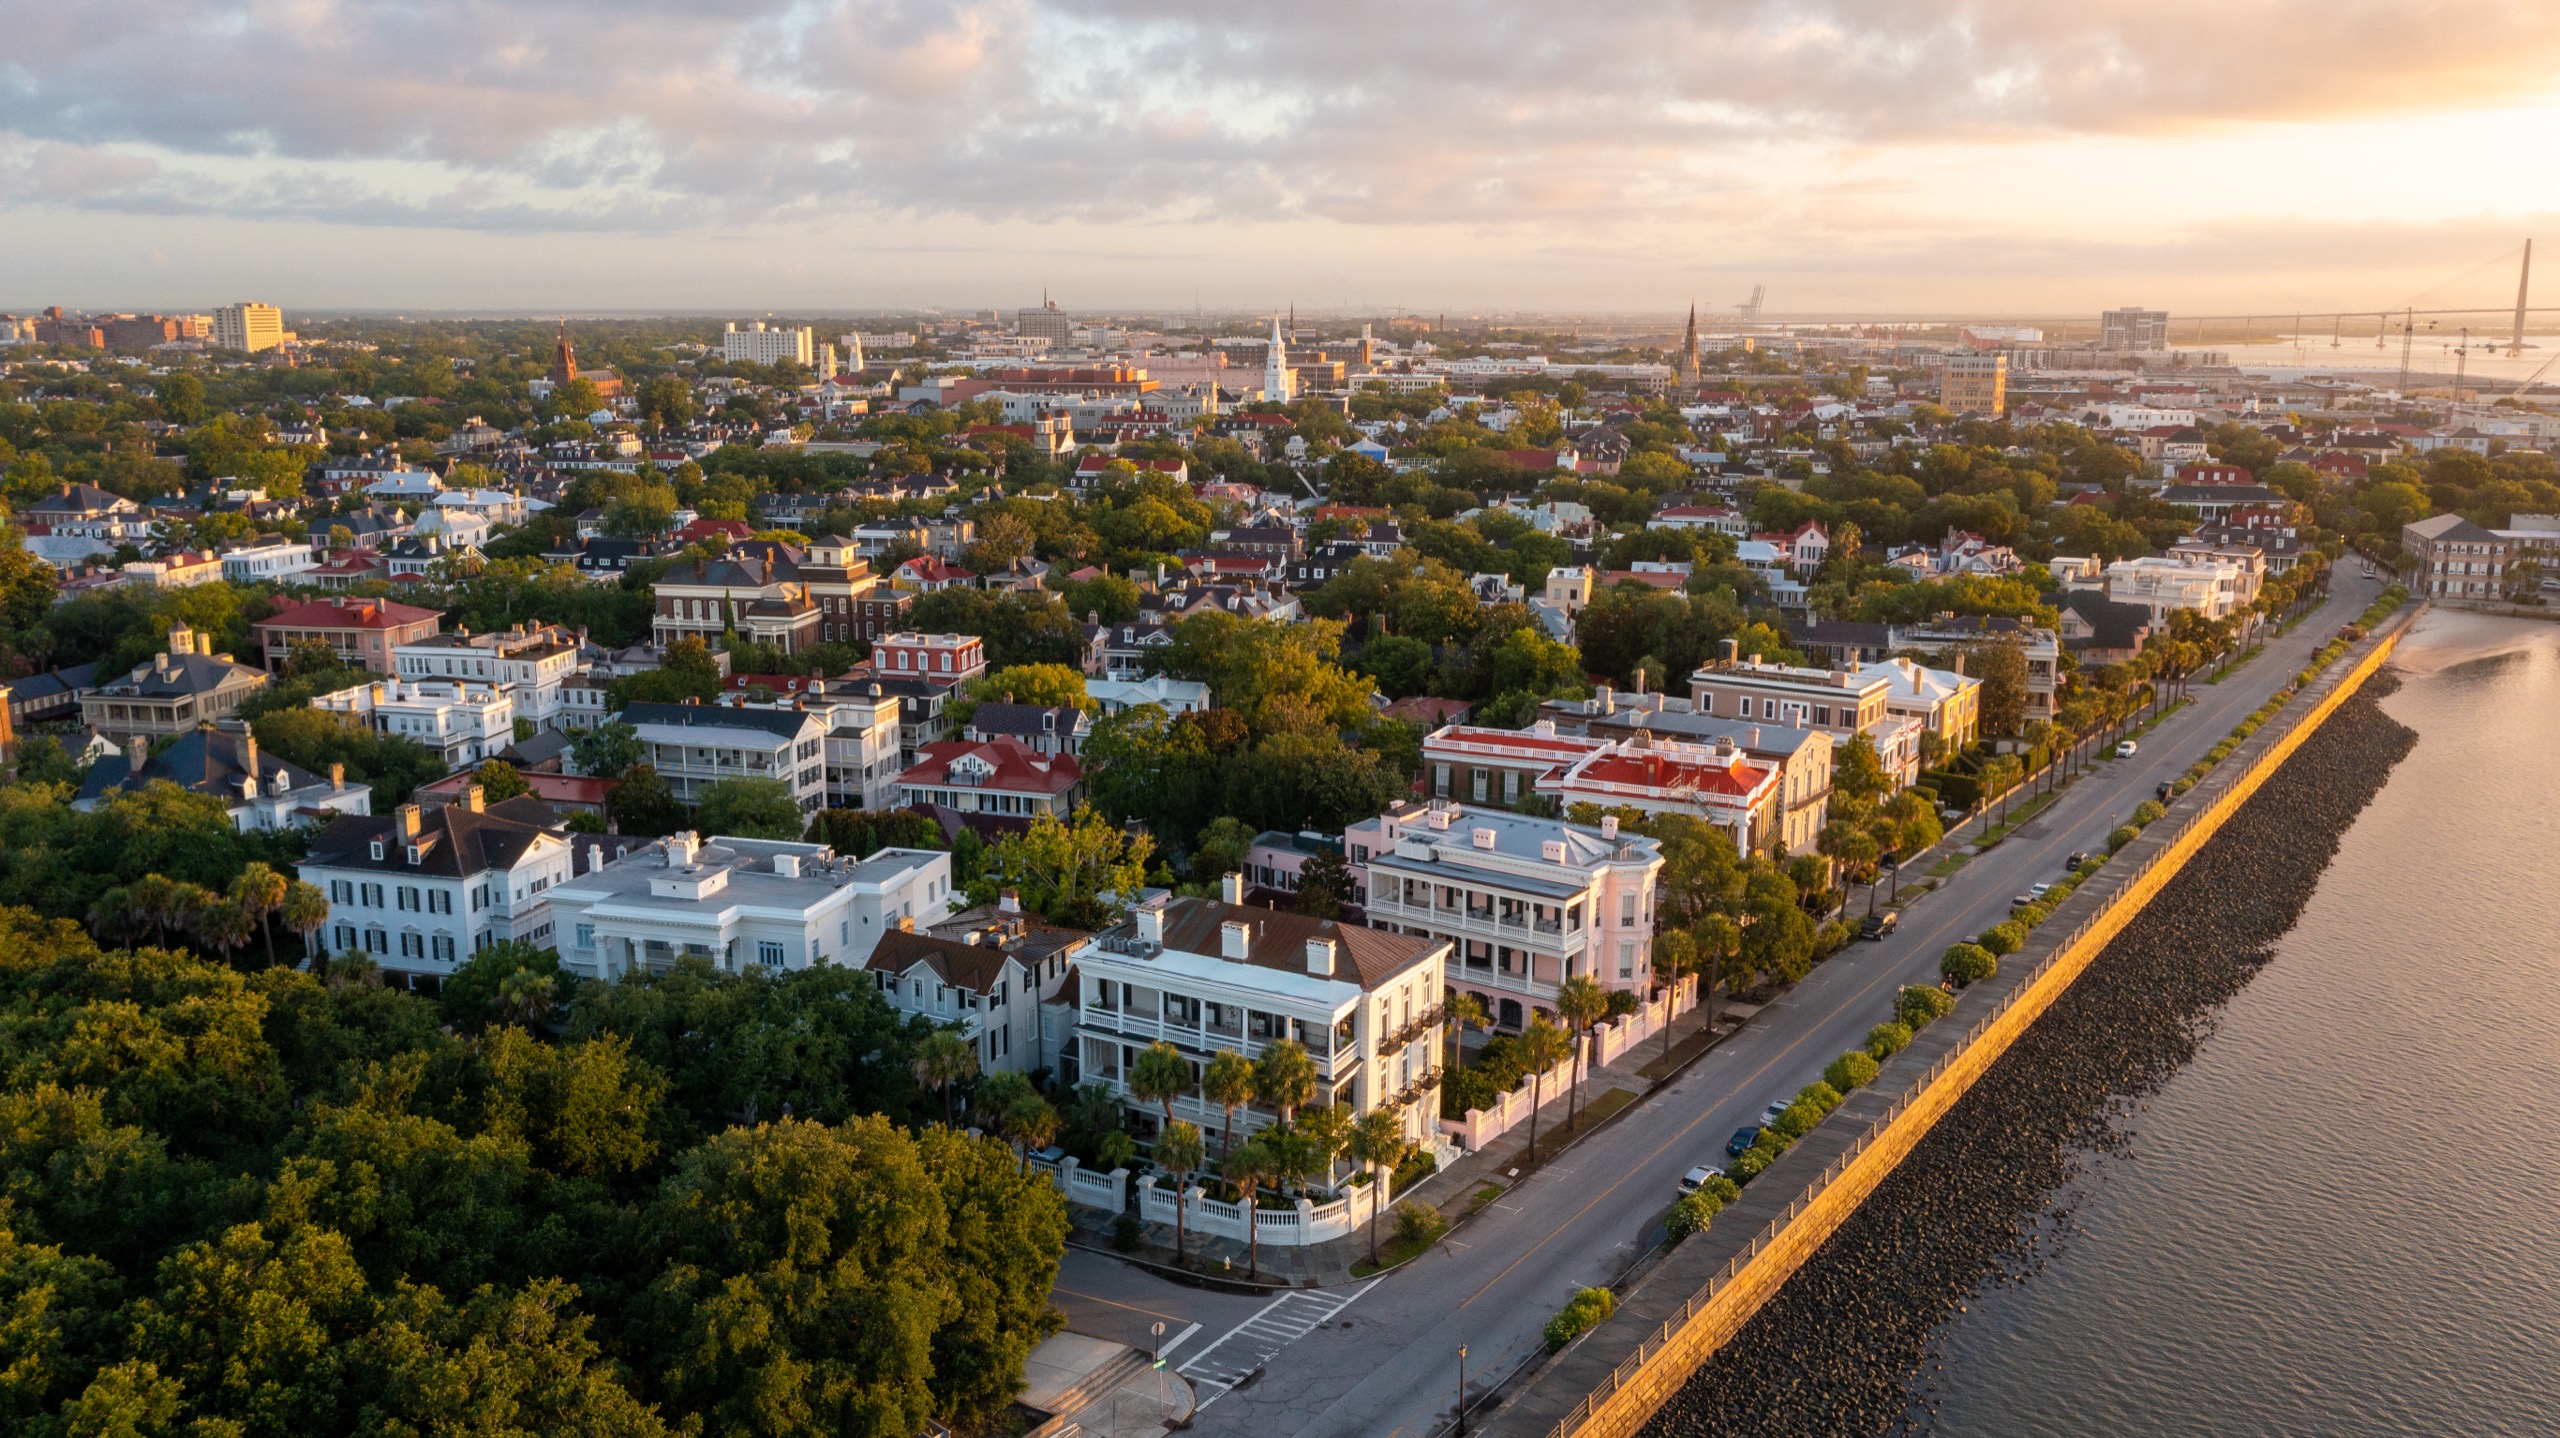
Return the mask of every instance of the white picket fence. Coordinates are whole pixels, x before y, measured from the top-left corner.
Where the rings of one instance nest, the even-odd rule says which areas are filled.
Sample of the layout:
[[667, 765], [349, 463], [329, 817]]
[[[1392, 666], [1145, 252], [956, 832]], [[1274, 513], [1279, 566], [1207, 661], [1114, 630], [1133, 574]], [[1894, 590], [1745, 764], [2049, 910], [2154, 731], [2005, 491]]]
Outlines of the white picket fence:
[[[1377, 1199], [1377, 1184], [1349, 1184], [1338, 1199], [1320, 1204], [1302, 1195], [1291, 1208], [1259, 1208], [1252, 1210], [1252, 1220], [1263, 1245], [1301, 1246], [1357, 1234], [1368, 1221]], [[1181, 1211], [1182, 1222], [1189, 1233], [1247, 1241], [1246, 1205], [1210, 1199], [1197, 1184], [1184, 1190]], [[1176, 1197], [1170, 1186], [1160, 1184], [1158, 1175], [1148, 1174], [1137, 1180], [1138, 1214], [1146, 1222], [1171, 1226], [1176, 1222]]]
[[[1470, 1110], [1464, 1119], [1440, 1119], [1439, 1130], [1470, 1153], [1529, 1119], [1534, 1091], [1538, 1107], [1543, 1110], [1565, 1100], [1577, 1068], [1570, 1057], [1533, 1083], [1529, 1076], [1488, 1109]], [[1633, 1012], [1595, 1026], [1588, 1040], [1577, 1039], [1577, 1046], [1587, 1046], [1583, 1077], [1589, 1078], [1589, 1071], [1615, 1061], [1648, 1038], [1657, 1037], [1664, 1026], [1695, 1006], [1696, 980], [1684, 979], [1668, 993], [1650, 999]]]
[[1103, 1172], [1085, 1170], [1074, 1156], [1068, 1155], [1053, 1163], [1035, 1156], [1029, 1161], [1033, 1167], [1047, 1174], [1070, 1202], [1115, 1213], [1123, 1212], [1126, 1207], [1124, 1196], [1128, 1190], [1128, 1170], [1124, 1168]]

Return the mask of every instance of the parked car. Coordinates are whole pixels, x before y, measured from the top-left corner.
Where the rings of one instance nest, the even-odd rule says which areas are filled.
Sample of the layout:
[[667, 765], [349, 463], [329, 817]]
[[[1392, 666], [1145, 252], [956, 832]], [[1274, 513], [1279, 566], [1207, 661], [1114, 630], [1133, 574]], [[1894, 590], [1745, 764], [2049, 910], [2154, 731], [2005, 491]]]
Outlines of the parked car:
[[1725, 1172], [1720, 1168], [1709, 1164], [1700, 1164], [1687, 1171], [1678, 1182], [1679, 1191], [1683, 1194], [1695, 1192], [1711, 1180], [1723, 1177]]
[[1895, 931], [1898, 926], [1898, 910], [1884, 910], [1864, 918], [1860, 926], [1860, 937], [1867, 940], [1880, 940]]
[[1726, 1148], [1727, 1155], [1737, 1157], [1749, 1150], [1755, 1143], [1761, 1131], [1760, 1125], [1739, 1127], [1729, 1139]]
[[2174, 788], [2171, 782], [2164, 781], [2157, 785], [2155, 791], [2158, 801], [2165, 805], [2173, 801], [2174, 795]]
[[1793, 1102], [1792, 1098], [1783, 1098], [1769, 1102], [1759, 1120], [1760, 1126], [1765, 1126], [1775, 1123]]
[[2037, 897], [2033, 891], [2013, 896], [2009, 905], [2010, 912], [2014, 914], [2035, 903]]
[[2138, 751], [2138, 745], [2135, 740], [2127, 739], [2119, 743], [2115, 751], [2116, 757], [2121, 758], [2134, 757]]
[[2066, 869], [2076, 871], [2087, 862], [2090, 856], [2084, 851], [2073, 851], [2067, 858], [2065, 862]]

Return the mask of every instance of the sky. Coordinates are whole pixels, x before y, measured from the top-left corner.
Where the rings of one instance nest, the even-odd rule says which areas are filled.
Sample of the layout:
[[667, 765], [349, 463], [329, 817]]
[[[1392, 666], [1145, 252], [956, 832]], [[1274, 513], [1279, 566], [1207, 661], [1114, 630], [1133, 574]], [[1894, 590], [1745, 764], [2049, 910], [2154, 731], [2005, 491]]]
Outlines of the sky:
[[2560, 4], [2549, 0], [1621, 0], [1229, 4], [1115, 0], [0, 0], [0, 307], [199, 308], [250, 297], [301, 310], [823, 313], [1029, 305], [1048, 292], [1070, 309], [1645, 314], [1729, 307], [1763, 284], [1775, 313], [2065, 315], [2130, 303], [2198, 313], [2513, 302], [2512, 250], [2535, 233], [2560, 242]]

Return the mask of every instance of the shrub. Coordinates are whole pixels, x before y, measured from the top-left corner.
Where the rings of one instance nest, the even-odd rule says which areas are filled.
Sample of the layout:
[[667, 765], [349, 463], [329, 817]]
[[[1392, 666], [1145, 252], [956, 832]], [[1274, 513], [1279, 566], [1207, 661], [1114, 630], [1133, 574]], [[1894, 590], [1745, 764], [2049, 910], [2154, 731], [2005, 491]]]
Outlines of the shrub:
[[1814, 1129], [1829, 1110], [1814, 1099], [1800, 1097], [1786, 1107], [1771, 1126], [1781, 1131], [1789, 1143]]
[[2140, 826], [2147, 826], [2161, 818], [2166, 812], [2163, 806], [2155, 801], [2143, 801], [2132, 813], [2131, 822]]
[[1441, 1111], [1444, 1118], [1462, 1121], [1470, 1110], [1488, 1108], [1500, 1098], [1502, 1091], [1496, 1085], [1494, 1077], [1474, 1065], [1446, 1075], [1442, 1085]]
[[1613, 990], [1608, 995], [1607, 1017], [1613, 1019], [1634, 1013], [1640, 1007], [1640, 1000], [1633, 990]]
[[1728, 1170], [1728, 1176], [1738, 1184], [1747, 1183], [1758, 1176], [1777, 1155], [1779, 1150], [1756, 1145], [1737, 1157]]
[[1722, 1205], [1722, 1201], [1701, 1190], [1681, 1196], [1664, 1220], [1666, 1232], [1674, 1245], [1692, 1234], [1704, 1231]]
[[2028, 928], [2014, 917], [1986, 931], [1978, 937], [1977, 943], [1996, 957], [2015, 952], [2024, 945]]
[[1409, 1200], [1395, 1204], [1392, 1211], [1396, 1233], [1399, 1241], [1417, 1248], [1427, 1247], [1436, 1242], [1446, 1229], [1446, 1221], [1436, 1208]]
[[1429, 1149], [1419, 1149], [1393, 1171], [1389, 1195], [1405, 1192], [1412, 1184], [1418, 1183], [1437, 1172], [1438, 1160], [1436, 1154]]
[[2117, 852], [2138, 837], [2139, 830], [2130, 826], [2122, 826], [2110, 833], [2108, 840], [2109, 853]]
[[1979, 945], [1961, 944], [1951, 947], [1941, 959], [1941, 973], [1946, 980], [1961, 987], [1990, 978], [1996, 973], [1997, 959], [1991, 951]]
[[1138, 1245], [1143, 1233], [1143, 1224], [1134, 1216], [1123, 1212], [1115, 1218], [1112, 1229], [1112, 1243], [1114, 1248], [1124, 1252], [1134, 1250]]
[[1817, 1081], [1807, 1085], [1798, 1092], [1797, 1100], [1815, 1104], [1824, 1116], [1839, 1106], [1844, 1097], [1842, 1091], [1825, 1081]]
[[1866, 1052], [1875, 1059], [1881, 1060], [1908, 1047], [1914, 1036], [1912, 1026], [1897, 1020], [1878, 1024], [1871, 1029], [1867, 1037]]
[[[2050, 916], [2052, 911], [2047, 902], [2041, 901], [2017, 912], [2009, 923], [2030, 931], [2044, 923]], [[2060, 902], [2055, 892], [2049, 890], [2046, 899], [2054, 903]]]
[[1816, 931], [1813, 957], [1818, 960], [1829, 957], [1845, 948], [1856, 937], [1856, 930], [1847, 920], [1833, 920], [1822, 924]]
[[1915, 1031], [1951, 1011], [1954, 1005], [1953, 997], [1938, 988], [1927, 986], [1907, 986], [1899, 990], [1896, 1000], [1896, 1016], [1906, 1026]]
[[1545, 1328], [1545, 1340], [1551, 1352], [1558, 1350], [1611, 1315], [1615, 1308], [1615, 1296], [1605, 1288], [1586, 1288], [1577, 1292], [1564, 1308], [1548, 1322]]
[[2176, 795], [2183, 795], [2191, 789], [2196, 781], [2194, 776], [2192, 774], [2178, 778], [2172, 785], [2172, 792]]
[[1864, 1086], [1874, 1079], [1879, 1069], [1878, 1060], [1863, 1050], [1852, 1050], [1843, 1053], [1828, 1066], [1824, 1073], [1824, 1081], [1843, 1093]]

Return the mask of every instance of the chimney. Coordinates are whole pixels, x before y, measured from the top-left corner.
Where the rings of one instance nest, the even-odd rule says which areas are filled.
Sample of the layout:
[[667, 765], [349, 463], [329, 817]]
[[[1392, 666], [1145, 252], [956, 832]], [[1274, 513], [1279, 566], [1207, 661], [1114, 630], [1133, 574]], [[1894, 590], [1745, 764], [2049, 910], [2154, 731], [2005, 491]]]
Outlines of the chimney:
[[998, 912], [1006, 914], [1019, 914], [1021, 910], [1018, 890], [1011, 888], [1000, 889], [998, 900]]
[[1763, 663], [1763, 655], [1756, 652], [1749, 656], [1750, 665], [1755, 668], [1761, 667]]
[[684, 869], [692, 866], [698, 851], [698, 835], [693, 831], [680, 831], [667, 837], [664, 843], [665, 866], [672, 869]]
[[1221, 922], [1221, 954], [1224, 959], [1232, 961], [1243, 961], [1247, 958], [1252, 934], [1251, 924], [1233, 919]]
[[333, 792], [343, 793], [345, 789], [345, 770], [343, 762], [332, 762], [329, 767], [329, 777]]
[[1597, 713], [1605, 715], [1614, 713], [1613, 691], [1609, 685], [1600, 685], [1595, 687], [1594, 704]]
[[1542, 857], [1546, 862], [1559, 864], [1566, 861], [1566, 844], [1561, 840], [1547, 840], [1542, 842], [1541, 849]]
[[467, 786], [462, 799], [468, 812], [477, 813], [485, 812], [486, 803], [485, 788], [482, 784], [476, 782]]
[[1161, 948], [1164, 942], [1164, 912], [1160, 901], [1142, 904], [1136, 912], [1136, 930], [1139, 941]]
[[1435, 807], [1430, 816], [1430, 822], [1433, 829], [1445, 831], [1450, 828], [1454, 815], [1454, 809]]
[[1244, 876], [1241, 871], [1231, 871], [1221, 877], [1221, 898], [1224, 903], [1232, 905], [1241, 905], [1244, 901]]
[[800, 856], [796, 854], [783, 853], [774, 855], [772, 861], [773, 871], [778, 877], [795, 879], [800, 877]]
[[1762, 742], [1762, 731], [1760, 726], [1754, 725], [1748, 731], [1746, 747], [1753, 749], [1760, 749]]
[[1614, 840], [1618, 837], [1619, 829], [1619, 819], [1615, 814], [1602, 815], [1600, 827], [1603, 839]]
[[258, 753], [256, 738], [253, 730], [244, 728], [239, 744], [239, 750], [244, 770], [253, 777], [259, 773]]
[[1496, 847], [1497, 835], [1494, 829], [1483, 827], [1475, 827], [1470, 834], [1474, 848], [1481, 850], [1492, 850]]
[[1305, 945], [1308, 973], [1320, 976], [1330, 976], [1334, 969], [1336, 945], [1332, 939], [1310, 938]]
[[417, 804], [409, 803], [398, 806], [395, 812], [397, 831], [405, 842], [414, 841], [420, 832], [421, 820], [421, 810]]
[[1540, 719], [1532, 727], [1532, 733], [1540, 737], [1554, 737], [1556, 732], [1554, 720], [1550, 719]]
[[1739, 640], [1734, 638], [1728, 638], [1722, 641], [1721, 647], [1723, 663], [1729, 667], [1738, 663], [1739, 649]]
[[1953, 671], [1959, 678], [1965, 675], [1966, 656], [1960, 651], [1954, 656]]

